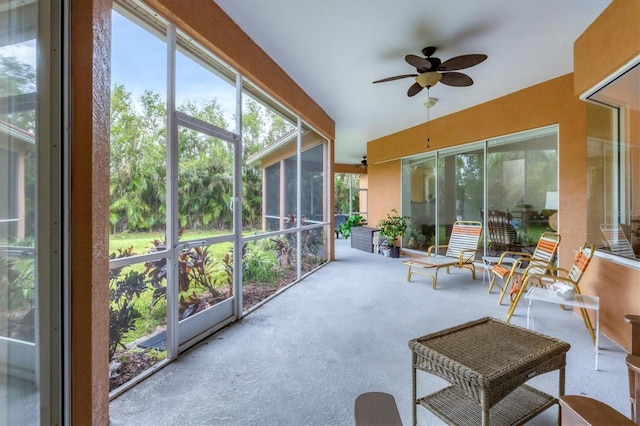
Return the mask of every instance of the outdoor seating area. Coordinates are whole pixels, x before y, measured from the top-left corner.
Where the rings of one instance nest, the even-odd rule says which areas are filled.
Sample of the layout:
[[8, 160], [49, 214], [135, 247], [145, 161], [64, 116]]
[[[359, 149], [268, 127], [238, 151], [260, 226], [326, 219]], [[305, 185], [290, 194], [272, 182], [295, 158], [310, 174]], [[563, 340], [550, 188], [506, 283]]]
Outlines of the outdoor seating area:
[[[479, 252], [478, 247], [482, 230], [482, 223], [474, 221], [456, 221], [453, 225], [448, 245], [434, 245], [428, 248], [427, 256], [417, 259], [409, 259], [402, 262], [408, 266], [407, 281], [410, 282], [412, 274], [418, 274], [432, 278], [432, 283], [433, 289], [436, 289], [438, 273], [440, 269], [446, 268], [448, 274], [451, 267], [470, 270], [473, 279], [476, 279], [474, 261]], [[422, 271], [423, 269], [429, 271], [433, 269], [434, 273]], [[417, 270], [412, 268], [419, 268], [422, 270]]]
[[[173, 424], [183, 422], [235, 425], [258, 424], [299, 425], [354, 425], [355, 403], [360, 395], [367, 394], [358, 405], [366, 409], [379, 404], [397, 408], [401, 424], [412, 425], [412, 350], [408, 345], [411, 340], [487, 317], [503, 320], [506, 306], [498, 305], [481, 280], [473, 280], [469, 273], [456, 268], [438, 277], [439, 289], [436, 293], [425, 281], [415, 281], [409, 286], [402, 277], [407, 267], [400, 259], [389, 259], [351, 248], [348, 240], [340, 239], [335, 241], [338, 260], [327, 265], [248, 315], [241, 321], [222, 330], [187, 352], [178, 362], [171, 364], [112, 401], [109, 414], [114, 425], [149, 423]], [[593, 343], [580, 315], [542, 302], [537, 308], [536, 332], [567, 343], [564, 394], [586, 396], [609, 406], [626, 416], [630, 416], [628, 377], [624, 350], [603, 335], [600, 344], [600, 365], [598, 370], [593, 369]], [[527, 381], [527, 385], [558, 399], [558, 375], [556, 371], [537, 375]], [[417, 396], [430, 395], [447, 386], [446, 380], [430, 375], [420, 376], [416, 388]], [[558, 424], [559, 406], [555, 404], [528, 421], [528, 425]], [[418, 407], [417, 425], [441, 425], [444, 421], [430, 411]], [[516, 311], [509, 324], [526, 329], [526, 313]], [[509, 340], [495, 335], [494, 345], [509, 346]], [[460, 309], [460, 299], [473, 300]], [[398, 421], [392, 412], [387, 418]], [[364, 420], [372, 418], [361, 413]]]

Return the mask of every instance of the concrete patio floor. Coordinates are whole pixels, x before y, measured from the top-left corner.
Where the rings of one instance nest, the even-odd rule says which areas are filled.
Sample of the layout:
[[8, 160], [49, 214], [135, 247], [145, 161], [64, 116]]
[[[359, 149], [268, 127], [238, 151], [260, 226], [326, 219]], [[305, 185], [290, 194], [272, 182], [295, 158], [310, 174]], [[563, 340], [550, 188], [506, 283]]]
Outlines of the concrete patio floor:
[[[485, 316], [505, 319], [507, 306], [497, 304], [498, 293], [488, 294], [479, 270], [475, 282], [468, 271], [452, 270], [451, 275], [441, 271], [437, 290], [433, 290], [429, 278], [415, 276], [410, 284], [406, 282], [406, 268], [399, 259], [386, 258], [350, 248], [349, 240], [337, 239], [336, 260], [301, 281], [236, 323], [229, 326], [182, 354], [180, 358], [111, 402], [110, 416], [114, 425], [350, 425], [354, 422], [353, 403], [360, 393], [372, 391], [388, 392], [395, 397], [403, 423], [411, 425], [411, 354], [407, 341], [426, 334]], [[572, 345], [567, 355], [566, 394], [588, 395], [606, 403], [629, 416], [627, 375], [624, 350], [603, 335], [600, 341], [599, 371], [594, 370], [594, 347], [580, 317], [555, 305], [535, 303], [536, 331], [562, 339]], [[531, 379], [527, 384], [554, 395], [558, 392], [558, 372], [551, 372]], [[423, 396], [446, 386], [446, 381], [418, 371], [418, 395]], [[558, 409], [556, 405], [531, 421], [531, 425], [557, 424]], [[418, 425], [440, 425], [442, 421], [423, 408], [418, 406]], [[526, 326], [526, 304], [522, 301], [511, 321], [515, 325]]]

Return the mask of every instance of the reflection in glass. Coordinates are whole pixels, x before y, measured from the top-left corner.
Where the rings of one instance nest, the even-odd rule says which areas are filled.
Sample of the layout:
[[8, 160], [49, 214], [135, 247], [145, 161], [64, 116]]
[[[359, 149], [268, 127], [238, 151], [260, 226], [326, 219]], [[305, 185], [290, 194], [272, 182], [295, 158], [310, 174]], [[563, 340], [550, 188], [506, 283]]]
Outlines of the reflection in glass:
[[640, 258], [640, 65], [636, 64], [587, 98], [591, 101], [587, 106], [587, 239], [599, 249], [628, 258]]
[[443, 151], [438, 157], [437, 169], [438, 187], [437, 197], [438, 201], [438, 219], [439, 229], [437, 234], [438, 244], [446, 244], [451, 233], [453, 223], [457, 220], [466, 220], [481, 221], [481, 212], [483, 208], [484, 196], [484, 153], [482, 144], [473, 144], [468, 146]]
[[558, 174], [557, 157], [557, 132], [555, 128], [545, 128], [489, 141], [487, 147], [487, 196], [488, 216], [493, 221], [500, 222], [501, 218], [506, 218], [511, 226], [508, 229], [515, 228], [516, 234], [497, 240], [489, 241], [489, 248], [497, 254], [509, 249], [513, 250], [535, 245], [543, 231], [553, 230], [556, 225], [553, 219], [558, 207], [552, 195], [557, 194], [557, 178]]
[[[36, 278], [36, 220], [38, 213], [37, 197], [38, 165], [36, 156], [38, 141], [37, 137], [38, 127], [36, 113], [38, 97], [38, 87], [36, 77], [38, 59], [37, 54], [38, 2], [2, 2], [0, 9], [0, 21], [2, 25], [0, 41], [0, 424], [39, 424], [39, 396], [36, 368], [39, 353], [50, 354], [47, 348], [38, 350], [37, 326], [36, 322], [39, 308], [36, 296], [38, 285]], [[43, 78], [47, 78], [48, 69], [42, 69]]]
[[[508, 249], [525, 249], [528, 245], [535, 244], [541, 233], [555, 225], [553, 215], [557, 210], [557, 128], [550, 127], [530, 131], [493, 140], [445, 149], [438, 152], [403, 160], [403, 209], [411, 219], [411, 227], [403, 242], [404, 247], [423, 251], [433, 244], [446, 244], [454, 222], [460, 220], [485, 221], [489, 229], [485, 229], [487, 248], [492, 256]], [[499, 233], [492, 232], [492, 225], [499, 221], [501, 229]]]
[[431, 155], [427, 158], [421, 157], [405, 160], [403, 164], [403, 209], [403, 213], [411, 218], [408, 234], [405, 238], [404, 246], [411, 249], [425, 251], [435, 243], [436, 209], [436, 163], [435, 156]]

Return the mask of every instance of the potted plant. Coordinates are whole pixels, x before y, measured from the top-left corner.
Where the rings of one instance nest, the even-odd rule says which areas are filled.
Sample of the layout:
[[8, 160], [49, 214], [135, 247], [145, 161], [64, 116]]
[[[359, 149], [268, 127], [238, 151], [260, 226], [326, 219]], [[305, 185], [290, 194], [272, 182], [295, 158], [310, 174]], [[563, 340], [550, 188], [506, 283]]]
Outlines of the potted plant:
[[397, 239], [404, 236], [407, 231], [408, 223], [410, 218], [406, 216], [400, 216], [396, 209], [392, 209], [390, 213], [387, 214], [387, 218], [380, 221], [379, 223], [380, 233], [388, 238], [388, 243], [391, 249], [391, 257], [398, 258], [400, 250]]

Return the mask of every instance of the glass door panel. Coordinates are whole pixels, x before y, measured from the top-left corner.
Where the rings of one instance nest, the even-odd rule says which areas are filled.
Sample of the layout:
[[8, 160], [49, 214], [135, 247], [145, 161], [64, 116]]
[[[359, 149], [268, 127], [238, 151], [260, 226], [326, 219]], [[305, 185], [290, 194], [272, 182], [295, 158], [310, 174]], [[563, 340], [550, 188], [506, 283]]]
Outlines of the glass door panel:
[[[197, 336], [233, 315], [232, 299], [234, 295], [233, 261], [234, 231], [239, 228], [234, 226], [234, 170], [236, 145], [230, 134], [214, 126], [186, 117], [178, 126], [177, 167], [177, 204], [178, 228], [171, 231], [177, 234], [176, 254], [177, 260], [178, 319], [179, 323], [178, 339], [181, 344]], [[189, 120], [199, 125], [189, 126]]]
[[[36, 113], [39, 103], [46, 105], [45, 94], [40, 94], [36, 71], [45, 82], [48, 75], [47, 57], [38, 55], [36, 45], [39, 40], [37, 14], [42, 5], [37, 2], [4, 2], [0, 3], [0, 21], [2, 25], [0, 40], [0, 424], [31, 424], [48, 423], [48, 419], [39, 420], [40, 387], [36, 367], [40, 361], [38, 354], [49, 355], [51, 349], [40, 347], [38, 328], [38, 292], [41, 288], [46, 295], [46, 280], [38, 279], [36, 247], [38, 243], [37, 217], [48, 213], [39, 211], [37, 182], [42, 180], [38, 164], [47, 164], [48, 158], [38, 156], [47, 145], [47, 136], [41, 141], [40, 128]], [[38, 66], [39, 62], [44, 65], [41, 71]], [[40, 188], [44, 194], [49, 188]], [[41, 337], [47, 330], [40, 330]], [[48, 230], [39, 229], [46, 235]]]
[[457, 220], [466, 220], [481, 221], [484, 197], [484, 149], [482, 144], [473, 144], [458, 148], [444, 151], [438, 158], [437, 166], [438, 192], [437, 190], [438, 222], [439, 229], [436, 234], [439, 244], [446, 244], [452, 229], [453, 223]]

